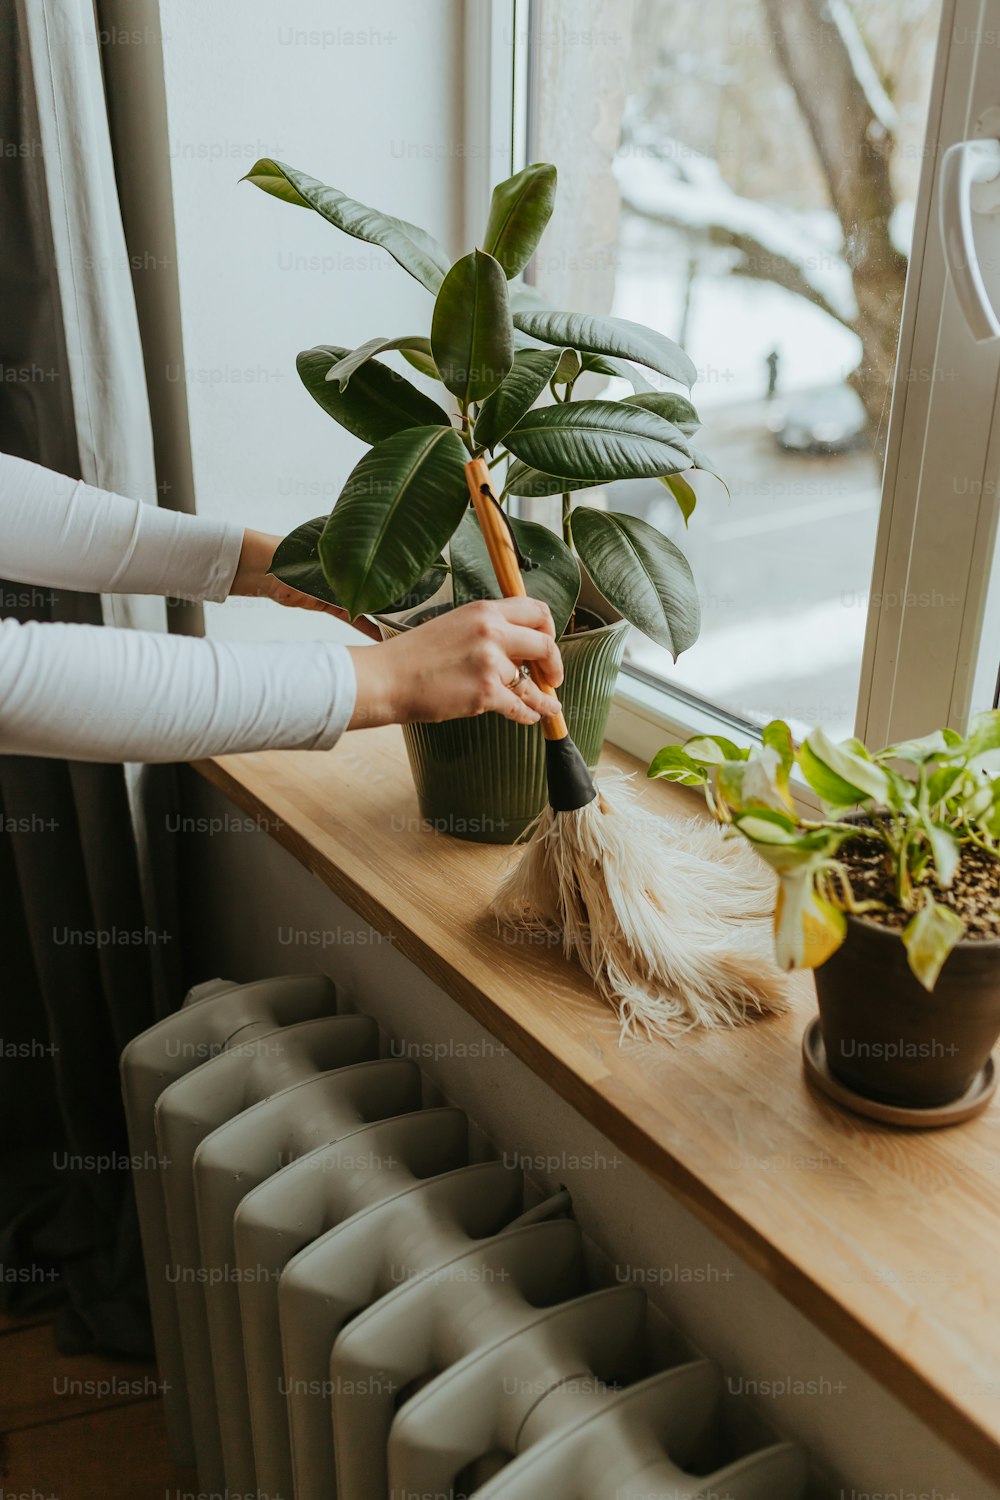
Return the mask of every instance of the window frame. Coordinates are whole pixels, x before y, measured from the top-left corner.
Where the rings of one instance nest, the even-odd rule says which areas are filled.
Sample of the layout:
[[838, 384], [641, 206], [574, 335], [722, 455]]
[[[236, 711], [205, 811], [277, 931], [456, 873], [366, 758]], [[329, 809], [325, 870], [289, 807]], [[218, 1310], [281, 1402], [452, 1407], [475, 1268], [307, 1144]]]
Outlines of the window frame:
[[[883, 744], [950, 723], [962, 730], [967, 720], [997, 531], [997, 477], [1000, 472], [1000, 342], [977, 346], [969, 336], [947, 275], [938, 223], [938, 165], [946, 146], [980, 132], [976, 120], [992, 103], [989, 69], [981, 57], [991, 29], [1000, 29], [1000, 0], [944, 0], [928, 108], [924, 166], [918, 191], [891, 402], [855, 731], [869, 742]], [[485, 222], [492, 182], [524, 165], [530, 137], [531, 64], [530, 45], [533, 0], [483, 0], [467, 18], [466, 46], [468, 170], [466, 185], [466, 239]], [[754, 736], [755, 731], [721, 709], [626, 665], [620, 675], [607, 733], [608, 741], [645, 760], [666, 743], [709, 732]], [[957, 599], [960, 616], [943, 636], [913, 586], [928, 576], [942, 596]], [[959, 517], [947, 484], [954, 454], [958, 451], [980, 498]], [[945, 356], [957, 362], [961, 379], [943, 381]], [[578, 10], [591, 0], [574, 0], [576, 23], [583, 24]], [[484, 155], [494, 170], [482, 172]], [[915, 378], [930, 368], [934, 378]]]

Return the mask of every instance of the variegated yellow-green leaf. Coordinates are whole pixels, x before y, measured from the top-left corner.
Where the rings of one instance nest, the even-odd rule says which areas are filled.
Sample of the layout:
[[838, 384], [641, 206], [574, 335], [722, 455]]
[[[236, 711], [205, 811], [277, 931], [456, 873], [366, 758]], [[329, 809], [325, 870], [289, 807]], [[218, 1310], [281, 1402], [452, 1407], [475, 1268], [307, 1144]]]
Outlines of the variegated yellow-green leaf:
[[764, 746], [754, 749], [745, 762], [727, 761], [720, 766], [718, 774], [718, 787], [720, 794], [735, 812], [755, 807], [769, 808], [778, 811], [789, 809], [791, 805], [787, 791], [787, 781], [778, 752], [770, 747]]
[[939, 903], [928, 899], [925, 904], [911, 919], [903, 930], [902, 939], [907, 951], [908, 966], [927, 991], [933, 991], [944, 963], [965, 932], [965, 926], [957, 914]]
[[654, 779], [662, 779], [688, 786], [704, 786], [710, 777], [704, 766], [687, 753], [685, 749], [675, 744], [663, 748], [654, 757], [647, 770], [647, 777]]
[[683, 747], [688, 755], [703, 764], [719, 765], [728, 760], [739, 761], [746, 761], [750, 753], [749, 747], [742, 748], [722, 735], [704, 735], [688, 738]]
[[884, 770], [848, 743], [839, 745], [830, 739], [821, 728], [812, 731], [799, 751], [799, 763], [807, 781], [826, 803], [835, 807], [849, 807], [866, 800], [882, 806], [888, 800], [890, 789], [889, 780]]
[[844, 912], [818, 896], [815, 890], [812, 872], [807, 868], [780, 877], [775, 912], [775, 957], [779, 967], [786, 970], [819, 967], [840, 947], [846, 937], [847, 923]]
[[950, 748], [943, 732], [939, 730], [926, 736], [894, 744], [877, 753], [873, 758], [878, 762], [895, 759], [917, 764], [923, 764], [944, 754], [948, 754]]
[[777, 779], [782, 790], [787, 792], [791, 770], [794, 764], [795, 754], [790, 728], [785, 721], [775, 720], [769, 722], [762, 731], [762, 743], [776, 752], [782, 769]]
[[971, 722], [965, 748], [969, 758], [974, 759], [1000, 747], [1000, 711], [992, 710], [977, 714]]
[[931, 848], [937, 884], [944, 889], [951, 886], [958, 869], [961, 852], [961, 847], [955, 835], [948, 829], [941, 826], [928, 817], [923, 817], [921, 821], [921, 826]]

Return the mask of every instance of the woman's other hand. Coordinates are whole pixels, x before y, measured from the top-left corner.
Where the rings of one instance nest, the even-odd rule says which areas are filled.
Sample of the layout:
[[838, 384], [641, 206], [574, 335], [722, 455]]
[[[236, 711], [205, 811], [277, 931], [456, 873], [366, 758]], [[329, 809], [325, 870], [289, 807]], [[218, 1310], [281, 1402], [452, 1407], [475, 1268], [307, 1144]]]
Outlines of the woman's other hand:
[[[287, 585], [268, 571], [275, 551], [282, 539], [278, 536], [248, 529], [244, 532], [244, 541], [237, 570], [229, 596], [257, 597], [266, 598], [282, 606], [326, 613], [346, 623], [352, 623], [346, 611]], [[376, 642], [381, 639], [377, 628], [362, 617], [353, 627]]]

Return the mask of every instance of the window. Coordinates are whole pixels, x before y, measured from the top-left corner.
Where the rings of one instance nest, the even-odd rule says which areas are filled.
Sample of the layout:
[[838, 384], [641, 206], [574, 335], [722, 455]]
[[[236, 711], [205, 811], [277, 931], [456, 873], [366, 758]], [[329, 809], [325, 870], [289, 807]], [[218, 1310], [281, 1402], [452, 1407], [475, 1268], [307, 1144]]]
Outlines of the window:
[[[730, 484], [697, 475], [698, 505], [689, 530], [658, 482], [611, 485], [588, 500], [643, 515], [671, 534], [691, 561], [703, 598], [702, 638], [677, 662], [638, 635], [631, 643], [613, 736], [643, 755], [667, 722], [681, 734], [716, 717], [751, 728], [780, 715], [801, 732], [818, 721], [840, 736], [857, 731], [880, 742], [954, 721], [992, 702], [1000, 649], [1000, 570], [993, 568], [1000, 424], [995, 425], [1000, 344], [974, 342], [946, 273], [938, 223], [941, 161], [953, 141], [1000, 134], [989, 91], [997, 72], [1000, 0], [702, 0], [696, 8], [676, 0], [493, 0], [493, 46], [504, 15], [498, 73], [514, 101], [504, 129], [522, 159], [553, 159], [560, 171], [559, 205], [534, 265], [534, 278], [555, 306], [600, 310], [650, 323], [684, 344], [700, 371], [692, 396], [704, 425], [696, 440]], [[1000, 217], [975, 213], [976, 248], [986, 288], [1000, 307]]]

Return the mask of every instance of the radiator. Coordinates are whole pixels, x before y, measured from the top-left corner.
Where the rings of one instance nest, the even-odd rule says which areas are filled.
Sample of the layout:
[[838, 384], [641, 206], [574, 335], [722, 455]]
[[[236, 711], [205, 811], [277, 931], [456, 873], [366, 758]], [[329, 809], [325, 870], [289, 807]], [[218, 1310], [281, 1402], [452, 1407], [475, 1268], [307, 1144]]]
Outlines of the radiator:
[[421, 1073], [410, 1060], [380, 1058], [377, 1026], [365, 1016], [335, 1014], [334, 986], [324, 977], [292, 976], [240, 986], [216, 981], [193, 992], [183, 1008], [131, 1042], [122, 1056], [122, 1078], [154, 1329], [172, 1451], [178, 1463], [196, 1463], [202, 1491], [274, 1500], [692, 1500], [802, 1500], [807, 1480], [806, 1457], [727, 1391], [721, 1372], [680, 1338], [654, 1339], [641, 1288], [590, 1285], [582, 1235], [565, 1191], [527, 1207], [521, 1171], [496, 1160], [469, 1160], [469, 1121], [452, 1106], [422, 1107]]

